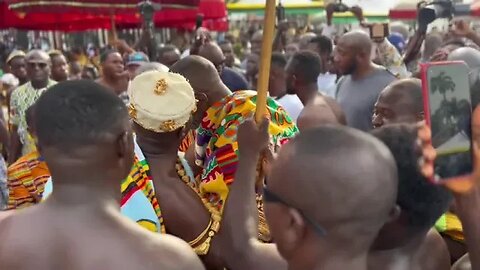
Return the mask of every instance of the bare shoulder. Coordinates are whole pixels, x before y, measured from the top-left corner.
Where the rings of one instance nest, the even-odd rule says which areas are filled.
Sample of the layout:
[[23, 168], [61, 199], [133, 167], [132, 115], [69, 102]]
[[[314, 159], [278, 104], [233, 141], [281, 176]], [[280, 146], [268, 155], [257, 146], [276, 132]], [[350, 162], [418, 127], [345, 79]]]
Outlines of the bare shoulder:
[[304, 130], [321, 126], [327, 124], [338, 124], [339, 122], [333, 110], [326, 101], [321, 98], [317, 98], [314, 102], [306, 105], [299, 116], [297, 120], [297, 125], [301, 131]]
[[420, 269], [431, 270], [446, 270], [450, 269], [450, 255], [447, 247], [444, 241], [439, 233], [435, 230], [431, 229], [428, 233], [417, 255], [417, 260], [422, 267]]
[[452, 266], [452, 270], [470, 270], [472, 269], [470, 259], [468, 253], [461, 258]]
[[180, 239], [176, 237], [169, 235], [162, 235], [156, 234], [152, 236], [153, 244], [150, 250], [155, 254], [151, 254], [150, 259], [155, 258], [162, 267], [161, 269], [170, 270], [179, 270], [186, 269], [197, 270], [201, 270], [205, 269], [202, 263], [191, 247], [187, 243]]

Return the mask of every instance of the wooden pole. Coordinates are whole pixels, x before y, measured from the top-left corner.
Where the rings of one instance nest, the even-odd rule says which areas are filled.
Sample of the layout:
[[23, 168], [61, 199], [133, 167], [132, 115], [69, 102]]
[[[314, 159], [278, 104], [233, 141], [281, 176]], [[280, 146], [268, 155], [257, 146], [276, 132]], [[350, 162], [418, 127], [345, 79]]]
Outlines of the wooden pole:
[[276, 0], [266, 0], [265, 10], [264, 25], [262, 47], [260, 64], [257, 87], [257, 103], [255, 117], [257, 123], [260, 123], [265, 116], [267, 112], [267, 108], [266, 104], [268, 94], [269, 78], [273, 41], [274, 37], [276, 10]]

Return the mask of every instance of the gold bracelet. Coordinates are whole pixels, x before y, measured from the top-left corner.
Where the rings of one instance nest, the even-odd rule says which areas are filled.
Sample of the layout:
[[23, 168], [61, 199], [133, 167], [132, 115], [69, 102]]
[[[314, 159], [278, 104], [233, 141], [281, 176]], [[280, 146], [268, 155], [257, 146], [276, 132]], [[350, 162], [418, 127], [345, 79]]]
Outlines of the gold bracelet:
[[206, 235], [207, 235], [209, 229], [212, 225], [212, 219], [210, 219], [209, 223], [204, 231], [195, 239], [189, 242], [189, 245], [192, 246], [192, 247], [197, 245], [199, 241], [200, 242], [205, 236]]
[[[206, 230], [202, 233], [203, 236], [207, 235], [206, 236], [205, 240], [199, 244], [195, 246], [191, 245], [197, 255], [204, 255], [208, 254], [212, 240], [212, 239], [218, 232], [220, 228], [220, 223], [221, 219], [220, 215], [216, 213], [212, 213], [211, 218], [209, 225]], [[199, 237], [196, 239], [198, 244], [199, 241], [205, 237]]]

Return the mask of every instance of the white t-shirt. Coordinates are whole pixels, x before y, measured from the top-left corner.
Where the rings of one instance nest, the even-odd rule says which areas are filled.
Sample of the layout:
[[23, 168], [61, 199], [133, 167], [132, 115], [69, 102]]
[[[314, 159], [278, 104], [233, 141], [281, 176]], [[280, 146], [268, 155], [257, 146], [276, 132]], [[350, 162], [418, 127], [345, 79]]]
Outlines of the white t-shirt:
[[276, 100], [285, 110], [289, 115], [295, 123], [296, 123], [299, 116], [304, 107], [297, 95], [288, 95], [288, 94]]
[[336, 85], [337, 75], [328, 72], [324, 74], [320, 74], [317, 80], [317, 81], [319, 92], [325, 95], [331, 97], [335, 99], [337, 86]]

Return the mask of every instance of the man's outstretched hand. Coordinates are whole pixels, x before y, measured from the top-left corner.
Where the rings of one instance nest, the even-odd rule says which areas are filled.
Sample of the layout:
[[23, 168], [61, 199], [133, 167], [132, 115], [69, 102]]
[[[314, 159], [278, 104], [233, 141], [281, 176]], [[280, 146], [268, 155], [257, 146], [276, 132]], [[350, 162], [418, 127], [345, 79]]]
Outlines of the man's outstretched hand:
[[[477, 107], [472, 114], [472, 128], [473, 170], [471, 174], [456, 177], [449, 179], [444, 179], [440, 182], [455, 193], [466, 193], [471, 191], [475, 187], [479, 186], [480, 180], [480, 151], [479, 147], [480, 143], [480, 107]], [[431, 132], [429, 127], [422, 123], [418, 130], [418, 134], [419, 144], [422, 150], [422, 157], [419, 163], [423, 175], [428, 178], [433, 178], [434, 174], [434, 162], [436, 157], [436, 153], [431, 142]]]

